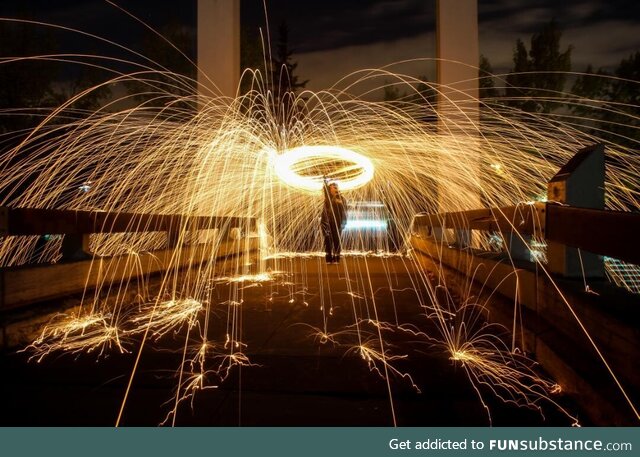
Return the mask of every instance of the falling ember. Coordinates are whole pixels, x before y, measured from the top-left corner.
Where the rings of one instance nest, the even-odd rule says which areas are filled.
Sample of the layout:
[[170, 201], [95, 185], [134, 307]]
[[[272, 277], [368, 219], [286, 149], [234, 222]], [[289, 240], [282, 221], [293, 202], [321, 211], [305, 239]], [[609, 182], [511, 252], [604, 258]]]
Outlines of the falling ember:
[[154, 303], [144, 305], [139, 313], [131, 319], [131, 323], [135, 326], [129, 333], [135, 333], [142, 332], [148, 329], [151, 331], [154, 338], [159, 338], [170, 331], [180, 327], [185, 322], [193, 326], [198, 313], [204, 309], [203, 304], [195, 299], [188, 299], [178, 300], [174, 299], [162, 302]]
[[[471, 333], [472, 323], [484, 322], [467, 302], [468, 296], [438, 300], [447, 290], [446, 284], [432, 282], [424, 271], [410, 278], [425, 319], [438, 330], [434, 335], [402, 323], [396, 314], [394, 324], [378, 320], [378, 289], [387, 288], [395, 308], [395, 276], [419, 265], [399, 247], [413, 235], [412, 220], [416, 214], [467, 210], [481, 201], [491, 207], [522, 204], [543, 194], [546, 181], [578, 149], [601, 139], [579, 128], [574, 117], [521, 112], [505, 104], [484, 100], [482, 124], [463, 118], [454, 132], [440, 132], [424, 118], [445, 119], [452, 113], [437, 112], [427, 100], [390, 103], [366, 100], [371, 83], [394, 77], [413, 90], [416, 79], [384, 70], [350, 74], [349, 91], [337, 86], [324, 91], [292, 94], [290, 119], [283, 122], [267, 93], [254, 89], [233, 99], [213, 95], [197, 112], [183, 109], [198, 103], [196, 95], [180, 97], [154, 86], [148, 89], [168, 103], [157, 109], [145, 104], [115, 112], [97, 111], [80, 119], [70, 103], [59, 107], [15, 147], [0, 157], [0, 204], [16, 208], [68, 209], [110, 213], [181, 215], [181, 225], [174, 232], [101, 234], [92, 238], [97, 290], [85, 290], [85, 302], [100, 303], [99, 312], [55, 317], [28, 348], [37, 361], [54, 352], [103, 352], [111, 349], [126, 352], [122, 337], [136, 338], [138, 359], [129, 380], [130, 387], [145, 344], [162, 344], [161, 337], [172, 333], [184, 339], [172, 418], [181, 402], [208, 388], [216, 388], [229, 377], [231, 370], [254, 366], [244, 334], [248, 288], [264, 291], [263, 302], [281, 301], [291, 307], [308, 302], [308, 281], [319, 284], [318, 305], [303, 308], [314, 312], [313, 340], [318, 344], [343, 349], [386, 381], [393, 410], [391, 382], [400, 379], [420, 391], [410, 374], [397, 367], [410, 356], [394, 352], [383, 335], [406, 334], [437, 347], [463, 369], [485, 406], [480, 385], [507, 402], [537, 408], [540, 400], [560, 391], [557, 384], [536, 374], [529, 360], [503, 344], [491, 324]], [[389, 219], [353, 220], [347, 227], [343, 252], [346, 259], [334, 269], [344, 287], [338, 304], [326, 278], [331, 267], [321, 262], [322, 237], [318, 221], [324, 179], [337, 182], [350, 201], [376, 205]], [[640, 155], [609, 140], [607, 146], [610, 159], [606, 188], [608, 209], [637, 211]], [[62, 239], [51, 240], [38, 252], [39, 237], [5, 237], [0, 244], [0, 266], [22, 265], [37, 254], [40, 263], [58, 260]], [[166, 267], [159, 272], [158, 289], [152, 292], [145, 275], [145, 263], [161, 262], [153, 252], [165, 249]], [[364, 242], [366, 231], [389, 233], [372, 250]], [[330, 329], [339, 308], [348, 310], [350, 321], [339, 329]], [[224, 217], [255, 220], [254, 226], [241, 227], [219, 222]], [[174, 86], [192, 87], [194, 81], [162, 71]], [[374, 277], [368, 269], [372, 256], [385, 267], [384, 274]], [[198, 217], [214, 221], [199, 231], [189, 224]], [[259, 72], [249, 74], [258, 89], [267, 87]], [[120, 75], [115, 82], [138, 82], [145, 77]], [[123, 270], [136, 280], [114, 279]], [[282, 266], [302, 265], [303, 271], [290, 271]], [[254, 258], [253, 240], [260, 251], [258, 262]], [[564, 106], [567, 99], [559, 95], [555, 102]], [[112, 265], [102, 258], [122, 260]], [[286, 274], [296, 279], [278, 282]], [[222, 319], [214, 313], [227, 309]], [[214, 336], [212, 321], [220, 327]], [[435, 93], [444, 88], [430, 84]], [[532, 260], [543, 265], [542, 255]], [[392, 261], [398, 269], [385, 269]], [[573, 100], [587, 106], [590, 100]], [[267, 260], [276, 265], [269, 271]], [[375, 330], [366, 334], [364, 325]]]
[[244, 282], [256, 283], [273, 281], [277, 277], [278, 273], [274, 272], [265, 272], [263, 273], [252, 274], [246, 275], [240, 275], [228, 277], [216, 278], [216, 282], [239, 283], [246, 283]]
[[451, 358], [451, 360], [464, 362], [465, 361], [469, 361], [473, 360], [472, 358], [467, 352], [463, 351], [453, 351]]
[[83, 315], [74, 314], [68, 315], [56, 315], [43, 329], [39, 337], [25, 349], [32, 353], [31, 357], [39, 361], [47, 355], [59, 352], [77, 353], [97, 351], [101, 354], [112, 347], [116, 348], [121, 352], [126, 352], [121, 340], [122, 332], [110, 323], [111, 319], [99, 313]]

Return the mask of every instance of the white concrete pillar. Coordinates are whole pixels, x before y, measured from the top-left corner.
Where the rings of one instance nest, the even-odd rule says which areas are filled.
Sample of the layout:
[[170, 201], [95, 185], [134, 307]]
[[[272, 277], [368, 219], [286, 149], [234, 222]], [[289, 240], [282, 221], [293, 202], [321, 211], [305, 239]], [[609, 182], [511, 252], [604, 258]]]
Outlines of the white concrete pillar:
[[220, 95], [235, 97], [240, 77], [240, 0], [198, 0], [197, 21], [197, 63], [199, 68], [198, 77], [198, 94], [203, 96]]
[[[438, 131], [442, 139], [441, 161], [447, 164], [439, 181], [439, 212], [445, 212], [480, 208], [478, 169], [480, 162], [478, 135], [479, 118], [478, 103], [478, 76], [479, 52], [477, 0], [437, 0], [437, 32], [436, 36], [438, 99]], [[471, 240], [468, 234], [461, 233], [448, 241], [468, 244]]]
[[438, 96], [438, 109], [443, 115], [438, 126], [446, 133], [451, 129], [462, 128], [467, 134], [468, 126], [468, 118], [477, 123], [478, 115], [478, 79], [479, 51], [477, 0], [437, 0], [437, 81], [442, 91]]

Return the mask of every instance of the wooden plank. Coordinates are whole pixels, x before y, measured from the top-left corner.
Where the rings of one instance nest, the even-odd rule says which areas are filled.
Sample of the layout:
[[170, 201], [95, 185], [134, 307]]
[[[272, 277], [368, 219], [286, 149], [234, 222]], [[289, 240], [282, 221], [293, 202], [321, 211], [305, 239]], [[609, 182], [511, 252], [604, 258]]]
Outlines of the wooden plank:
[[259, 244], [259, 238], [250, 238], [248, 245], [246, 240], [224, 242], [217, 246], [206, 244], [191, 246], [176, 250], [166, 250], [137, 255], [125, 255], [50, 265], [42, 265], [0, 269], [0, 275], [5, 285], [1, 310], [7, 310], [21, 306], [62, 297], [113, 283], [117, 283], [130, 278], [157, 273], [170, 269], [176, 269], [197, 266], [209, 260], [239, 254], [246, 250], [255, 251]]
[[546, 239], [584, 250], [596, 254], [604, 255], [634, 264], [640, 265], [640, 244], [637, 239], [640, 233], [640, 213], [592, 209], [548, 204], [547, 209]]
[[437, 214], [417, 215], [414, 219], [414, 227], [446, 228], [460, 230], [477, 230], [501, 232], [506, 233], [515, 231], [524, 235], [533, 235], [537, 227], [542, 227], [545, 222], [539, 216], [535, 205], [524, 204], [521, 205], [497, 208], [490, 208], [466, 211]]
[[74, 234], [165, 231], [176, 232], [183, 230], [200, 230], [204, 229], [255, 226], [255, 219], [246, 217], [188, 216], [180, 215], [166, 215], [135, 213], [115, 213], [95, 211], [85, 211], [21, 208], [2, 208], [4, 219], [2, 236], [17, 235]]
[[597, 254], [608, 256], [640, 266], [640, 243], [635, 242], [640, 230], [640, 213], [581, 208], [548, 203], [549, 204], [522, 205], [498, 208], [490, 208], [459, 212], [419, 215], [414, 218], [414, 227], [440, 228], [462, 230], [478, 230], [502, 232], [517, 232], [523, 235], [531, 235], [538, 233], [548, 240]]

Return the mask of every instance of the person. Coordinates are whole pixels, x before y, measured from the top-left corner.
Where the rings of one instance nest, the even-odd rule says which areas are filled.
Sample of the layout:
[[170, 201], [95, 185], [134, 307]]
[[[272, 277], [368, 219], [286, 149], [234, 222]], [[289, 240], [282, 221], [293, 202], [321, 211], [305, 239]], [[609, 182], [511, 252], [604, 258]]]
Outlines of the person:
[[347, 203], [345, 198], [340, 194], [337, 183], [333, 182], [328, 184], [325, 178], [323, 189], [324, 193], [324, 199], [321, 220], [321, 227], [324, 239], [326, 258], [326, 263], [339, 263], [341, 251], [341, 233], [346, 224], [346, 211]]

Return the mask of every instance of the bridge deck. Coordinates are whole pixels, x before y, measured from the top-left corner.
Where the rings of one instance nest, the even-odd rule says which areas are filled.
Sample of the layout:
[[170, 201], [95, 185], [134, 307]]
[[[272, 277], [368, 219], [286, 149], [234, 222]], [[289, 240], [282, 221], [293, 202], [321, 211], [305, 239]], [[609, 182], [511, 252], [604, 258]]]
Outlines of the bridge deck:
[[[284, 272], [271, 282], [218, 283], [211, 291], [211, 315], [207, 334], [210, 340], [224, 343], [234, 309], [240, 309], [243, 349], [253, 365], [232, 369], [228, 377], [218, 388], [197, 392], [192, 409], [188, 401], [179, 407], [177, 425], [384, 426], [393, 424], [387, 384], [371, 370], [354, 348], [361, 341], [375, 346], [378, 339], [377, 327], [366, 321], [372, 319], [394, 323], [409, 323], [434, 336], [436, 331], [418, 302], [425, 297], [414, 264], [406, 258], [347, 257], [342, 265], [326, 265], [321, 257], [270, 260], [270, 267]], [[4, 354], [0, 359], [3, 410], [0, 425], [114, 425], [134, 360], [139, 340], [131, 342], [132, 353], [122, 354], [114, 351], [96, 363], [96, 354], [51, 356], [38, 363], [26, 363], [26, 354]], [[418, 393], [407, 379], [393, 377], [391, 381], [392, 399], [398, 426], [488, 426], [488, 418], [462, 368], [454, 366], [444, 351], [420, 338], [397, 332], [384, 332], [385, 346], [395, 354], [409, 356], [394, 362], [395, 367], [410, 374], [423, 393]], [[186, 333], [184, 329], [145, 345], [121, 425], [154, 425], [161, 422], [170, 408], [165, 402], [173, 399]], [[493, 425], [569, 425], [568, 421], [552, 410], [545, 410], [546, 421], [535, 411], [503, 404], [483, 390], [493, 415]], [[313, 328], [323, 329], [326, 320], [328, 333], [341, 332], [335, 336], [337, 344], [319, 341]], [[243, 299], [241, 307], [230, 307], [224, 303], [230, 299]], [[197, 326], [190, 334], [195, 345], [201, 343]], [[360, 333], [353, 331], [358, 320]]]

